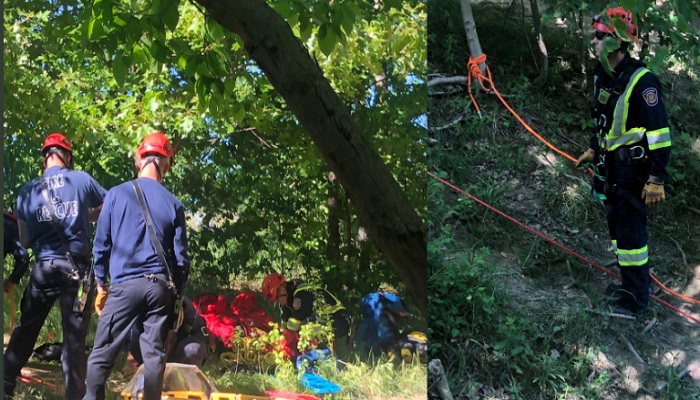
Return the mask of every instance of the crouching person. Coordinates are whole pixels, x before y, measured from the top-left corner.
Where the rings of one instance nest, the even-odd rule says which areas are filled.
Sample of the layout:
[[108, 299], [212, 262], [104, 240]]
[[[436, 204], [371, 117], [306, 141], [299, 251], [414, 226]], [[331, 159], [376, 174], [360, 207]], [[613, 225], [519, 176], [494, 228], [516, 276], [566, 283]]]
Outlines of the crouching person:
[[[206, 325], [206, 321], [199, 315], [192, 302], [188, 297], [183, 297], [183, 320], [182, 325], [178, 331], [177, 338], [174, 347], [167, 356], [167, 362], [180, 363], [185, 364], [194, 365], [200, 368], [204, 365], [209, 354], [209, 350], [211, 346], [211, 337]], [[143, 359], [139, 343], [140, 337], [143, 332], [143, 326], [135, 326], [133, 329], [129, 349], [130, 354], [127, 357], [127, 362], [125, 366], [125, 372], [130, 374], [135, 372], [139, 365], [143, 363]]]

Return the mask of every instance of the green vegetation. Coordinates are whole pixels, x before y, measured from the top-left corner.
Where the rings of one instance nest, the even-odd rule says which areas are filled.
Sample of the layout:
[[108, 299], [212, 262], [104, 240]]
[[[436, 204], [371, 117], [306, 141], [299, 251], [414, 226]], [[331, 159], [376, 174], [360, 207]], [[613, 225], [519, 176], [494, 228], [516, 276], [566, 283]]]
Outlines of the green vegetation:
[[[332, 398], [340, 400], [360, 399], [377, 400], [391, 398], [423, 398], [427, 384], [427, 375], [425, 366], [418, 363], [406, 364], [398, 366], [384, 357], [368, 362], [357, 360], [344, 364], [339, 372], [333, 362], [321, 363], [318, 367], [318, 374], [342, 387], [343, 391]], [[259, 395], [270, 389], [300, 393], [306, 392], [299, 383], [299, 376], [290, 363], [278, 367], [274, 374], [256, 374], [245, 372], [236, 372], [224, 369], [214, 358], [202, 370], [220, 392]], [[63, 394], [52, 393], [51, 387], [55, 382], [45, 385], [35, 382], [30, 385], [20, 383], [16, 396], [16, 400], [58, 400], [63, 398]], [[107, 400], [122, 400], [118, 393], [119, 389], [125, 386], [129, 379], [120, 372], [123, 365], [123, 358], [118, 362], [110, 380]], [[40, 367], [45, 367], [46, 363], [40, 363]]]
[[[4, 4], [5, 91], [3, 157], [3, 203], [6, 210], [13, 209], [20, 188], [41, 173], [40, 145], [47, 133], [60, 130], [75, 144], [75, 168], [89, 172], [107, 189], [134, 177], [132, 153], [144, 134], [160, 129], [170, 137], [176, 151], [175, 164], [163, 182], [184, 203], [190, 227], [188, 240], [193, 269], [187, 291], [192, 296], [208, 292], [229, 292], [248, 287], [258, 291], [261, 277], [273, 271], [326, 285], [359, 320], [359, 298], [378, 289], [396, 290], [414, 311], [425, 314], [425, 281], [407, 278], [425, 274], [423, 262], [397, 262], [390, 254], [420, 255], [426, 248], [410, 243], [424, 243], [426, 210], [424, 147], [419, 140], [426, 134], [418, 119], [425, 113], [425, 5], [422, 1], [369, 3], [357, 0], [335, 2], [250, 0], [235, 2], [212, 1], [110, 0], [79, 1], [7, 0]], [[293, 39], [295, 48], [231, 28], [234, 18], [218, 21], [233, 6], [250, 6], [267, 12], [285, 29], [269, 29], [270, 37]], [[284, 71], [270, 71], [254, 41], [262, 38], [282, 56], [294, 49], [311, 68], [304, 71], [285, 60]], [[396, 389], [398, 394], [424, 387], [395, 377], [393, 372], [381, 372], [388, 382], [366, 386], [372, 395]], [[61, 339], [59, 312], [53, 309], [37, 344]], [[288, 96], [290, 84], [306, 100], [320, 98], [333, 107], [311, 106]], [[313, 80], [314, 86], [298, 88], [289, 71]], [[384, 364], [352, 364], [359, 376]], [[402, 217], [400, 223], [372, 217], [382, 211]], [[261, 26], [258, 13], [235, 13], [249, 18], [247, 26]], [[393, 231], [410, 232], [411, 239], [385, 244], [394, 239]], [[4, 299], [5, 334], [9, 333], [10, 302]], [[16, 316], [26, 276], [15, 291]], [[370, 195], [377, 186], [384, 190], [379, 196]], [[366, 381], [359, 381], [356, 391], [363, 392]], [[340, 129], [343, 135], [322, 136]], [[415, 329], [425, 331], [423, 319]]]
[[[697, 381], [675, 378], [689, 364], [700, 359], [696, 325], [653, 301], [642, 324], [591, 313], [598, 308], [610, 277], [432, 178], [428, 185], [429, 235], [429, 342], [432, 357], [441, 358], [453, 393], [460, 398], [527, 399], [624, 399], [647, 394], [652, 398], [667, 399], [696, 398], [700, 393]], [[477, 93], [482, 119], [477, 115], [464, 87], [442, 85], [429, 92], [430, 147], [427, 170], [602, 266], [611, 260], [604, 209], [590, 194], [589, 175], [572, 167], [573, 163], [554, 153], [522, 127], [495, 96]], [[481, 45], [497, 88], [519, 115], [556, 147], [576, 157], [587, 147], [590, 128], [588, 102], [591, 80], [577, 69], [578, 56], [576, 28], [555, 19], [569, 15], [563, 1], [552, 5], [543, 16], [542, 29], [550, 60], [550, 72], [542, 87], [533, 83], [540, 72], [528, 8], [524, 17], [518, 3], [471, 2]], [[670, 172], [673, 181], [666, 188], [668, 197], [648, 226], [654, 274], [679, 292], [688, 288], [698, 267], [700, 153], [698, 149], [699, 82], [697, 61], [669, 56], [662, 65], [675, 65], [672, 71], [660, 67], [674, 143]], [[468, 50], [458, 1], [429, 0], [429, 74], [467, 75]], [[599, 6], [582, 3], [586, 17]], [[678, 306], [682, 301], [662, 293], [660, 297]], [[656, 42], [645, 51], [663, 53]], [[629, 347], [633, 347], [645, 362], [639, 364]], [[656, 324], [643, 334], [644, 325], [655, 318]], [[588, 56], [585, 72], [590, 73], [594, 60]], [[654, 10], [645, 22], [647, 26], [657, 17]], [[590, 36], [586, 18], [583, 40]], [[687, 307], [697, 313], [697, 305]]]

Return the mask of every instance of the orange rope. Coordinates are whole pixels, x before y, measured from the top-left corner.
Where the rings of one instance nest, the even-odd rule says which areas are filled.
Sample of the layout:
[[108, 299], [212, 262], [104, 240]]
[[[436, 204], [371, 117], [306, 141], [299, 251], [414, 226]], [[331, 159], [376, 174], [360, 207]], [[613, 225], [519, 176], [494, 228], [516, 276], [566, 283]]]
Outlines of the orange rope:
[[[485, 69], [488, 75], [488, 78], [482, 74], [478, 64], [485, 62], [486, 56], [487, 55], [483, 54], [475, 59], [470, 58], [468, 65], [469, 74], [468, 87], [470, 97], [475, 105], [477, 111], [481, 116], [479, 108], [471, 92], [471, 83], [472, 79], [477, 79], [482, 87], [485, 91], [493, 91], [499, 99], [523, 126], [532, 134], [550, 148], [556, 152], [574, 162], [578, 161], [577, 159], [560, 150], [546, 140], [541, 136], [520, 117], [508, 104], [494, 86], [491, 76], [490, 69], [486, 65]], [[485, 81], [490, 84], [490, 88], [485, 87], [483, 83]]]
[[[471, 58], [468, 62], [467, 67], [469, 72], [468, 85], [468, 89], [470, 97], [480, 117], [481, 113], [477, 103], [472, 94], [471, 85], [471, 80], [477, 80], [482, 88], [487, 92], [493, 91], [499, 99], [504, 105], [529, 132], [550, 148], [559, 154], [572, 161], [577, 163], [577, 159], [565, 152], [557, 148], [541, 136], [531, 127], [513, 110], [496, 89], [491, 77], [490, 69], [486, 65], [485, 67], [488, 77], [484, 77], [478, 65], [484, 63], [487, 55], [483, 54], [475, 59]], [[674, 291], [668, 288], [659, 281], [654, 275], [650, 273], [653, 280], [668, 293], [678, 298], [690, 303], [700, 304], [700, 300], [689, 297]], [[484, 80], [491, 85], [488, 89], [484, 84]], [[589, 173], [593, 172], [590, 168]]]
[[676, 297], [681, 299], [687, 302], [695, 303], [696, 304], [700, 304], [700, 300], [695, 299], [684, 295], [680, 293], [676, 292], [671, 289], [667, 288], [661, 281], [657, 279], [657, 277], [650, 273], [651, 277], [662, 289]]

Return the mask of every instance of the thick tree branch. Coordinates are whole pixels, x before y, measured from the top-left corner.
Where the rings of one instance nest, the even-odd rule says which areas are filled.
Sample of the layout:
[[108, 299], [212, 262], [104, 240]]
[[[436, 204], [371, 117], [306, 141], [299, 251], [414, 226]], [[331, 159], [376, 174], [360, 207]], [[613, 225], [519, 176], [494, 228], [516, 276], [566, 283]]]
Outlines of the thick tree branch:
[[294, 35], [288, 23], [262, 0], [195, 0], [207, 10], [208, 15], [242, 39], [246, 50], [282, 97], [315, 143], [328, 166], [335, 173], [348, 194], [370, 236], [394, 267], [410, 295], [425, 316], [427, 307], [426, 269], [427, 257], [427, 238], [425, 228], [411, 203], [362, 131], [331, 87], [317, 64], [300, 41]]

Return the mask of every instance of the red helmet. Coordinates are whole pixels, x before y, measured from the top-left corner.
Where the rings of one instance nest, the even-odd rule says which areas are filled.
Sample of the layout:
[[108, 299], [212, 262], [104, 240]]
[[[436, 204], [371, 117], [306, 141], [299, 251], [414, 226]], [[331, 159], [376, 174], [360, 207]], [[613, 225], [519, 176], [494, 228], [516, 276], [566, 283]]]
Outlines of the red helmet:
[[174, 154], [173, 149], [167, 137], [162, 132], [153, 132], [144, 137], [136, 153], [141, 157], [152, 155], [156, 155], [169, 158], [172, 164]]
[[[598, 15], [594, 16], [592, 24], [593, 28], [599, 31], [606, 33], [614, 34], [624, 40], [627, 39], [623, 36], [617, 35], [614, 23], [615, 19], [620, 20], [625, 24], [626, 28], [623, 32], [627, 35], [632, 42], [636, 41], [638, 37], [638, 29], [633, 20], [633, 13], [628, 11], [620, 6], [613, 9], [609, 7]], [[603, 12], [607, 12], [608, 21], [606, 21], [603, 16]]]
[[262, 284], [262, 292], [264, 296], [268, 301], [272, 302], [277, 299], [277, 292], [279, 288], [285, 283], [285, 279], [283, 275], [276, 273], [272, 273], [265, 277]]
[[47, 136], [43, 144], [42, 149], [42, 153], [47, 149], [53, 147], [58, 147], [72, 153], [73, 149], [71, 144], [68, 140], [63, 134], [59, 133], [52, 133]]

